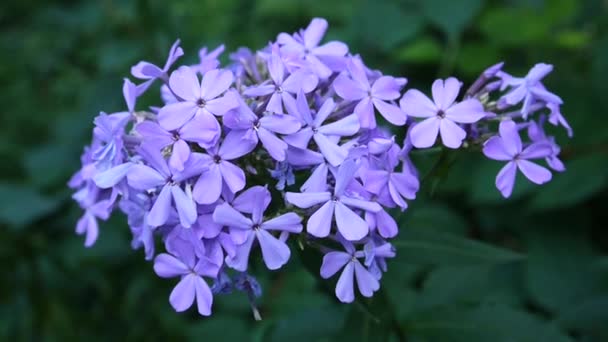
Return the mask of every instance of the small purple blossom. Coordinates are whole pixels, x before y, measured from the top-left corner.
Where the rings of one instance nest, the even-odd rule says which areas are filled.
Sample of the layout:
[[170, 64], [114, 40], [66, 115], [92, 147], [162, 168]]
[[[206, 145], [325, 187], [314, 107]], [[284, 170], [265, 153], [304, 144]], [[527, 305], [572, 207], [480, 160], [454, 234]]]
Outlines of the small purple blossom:
[[462, 85], [457, 79], [451, 77], [445, 80], [436, 80], [432, 86], [433, 101], [416, 89], [409, 89], [400, 101], [400, 106], [407, 115], [425, 119], [414, 126], [410, 133], [410, 138], [413, 145], [418, 148], [427, 148], [434, 144], [438, 135], [441, 135], [442, 142], [445, 146], [454, 149], [460, 147], [466, 136], [466, 131], [457, 124], [469, 124], [477, 122], [485, 116], [482, 104], [476, 99], [471, 98], [458, 103], [454, 103]]
[[499, 129], [501, 135], [490, 138], [484, 145], [483, 150], [484, 155], [491, 159], [508, 162], [500, 171], [496, 178], [496, 185], [505, 199], [511, 195], [515, 181], [517, 168], [531, 181], [537, 184], [542, 184], [548, 182], [552, 177], [551, 172], [545, 168], [529, 161], [529, 159], [539, 159], [549, 157], [552, 153], [551, 146], [545, 142], [532, 143], [524, 148], [517, 128], [515, 122], [509, 120], [501, 122]]
[[396, 100], [400, 97], [400, 90], [405, 84], [405, 79], [398, 79], [388, 76], [382, 76], [371, 82], [366, 74], [365, 67], [360, 59], [354, 57], [349, 59], [347, 65], [347, 69], [351, 77], [350, 78], [343, 74], [337, 77], [333, 85], [336, 92], [341, 98], [351, 101], [358, 101], [356, 106], [353, 112], [358, 116], [361, 127], [366, 128], [376, 128], [376, 122], [374, 108], [390, 123], [399, 126], [404, 125], [406, 121], [406, 114], [396, 105], [389, 102]]

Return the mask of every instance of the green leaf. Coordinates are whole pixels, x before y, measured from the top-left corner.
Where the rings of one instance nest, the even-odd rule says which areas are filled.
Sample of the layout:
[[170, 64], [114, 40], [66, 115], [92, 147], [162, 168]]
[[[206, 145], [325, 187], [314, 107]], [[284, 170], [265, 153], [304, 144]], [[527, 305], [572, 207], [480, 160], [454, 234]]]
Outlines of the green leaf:
[[496, 7], [482, 16], [480, 24], [481, 31], [485, 34], [487, 39], [501, 46], [519, 46], [545, 40], [549, 34], [552, 22], [540, 19], [538, 10], [526, 8], [512, 8]]
[[554, 173], [551, 182], [542, 186], [532, 199], [530, 205], [536, 209], [550, 209], [561, 208], [575, 205], [587, 199], [601, 191], [608, 185], [608, 157], [590, 155], [589, 156], [566, 162], [566, 171], [562, 173]]
[[531, 229], [526, 231], [525, 238], [528, 251], [528, 260], [526, 267], [525, 287], [536, 303], [548, 310], [564, 313], [570, 312], [571, 308], [590, 296], [604, 292], [608, 290], [608, 280], [597, 267], [592, 264], [599, 257], [593, 250], [591, 243], [583, 234], [576, 234], [577, 227], [572, 226], [562, 229]]
[[409, 43], [403, 48], [397, 51], [396, 56], [396, 60], [401, 62], [420, 63], [432, 63], [440, 60], [442, 53], [442, 49], [439, 43], [433, 38], [429, 36], [423, 36]]
[[451, 234], [410, 229], [401, 232], [400, 237], [394, 244], [398, 251], [399, 258], [403, 258], [412, 263], [450, 265], [458, 265], [491, 264], [505, 263], [522, 260], [524, 256], [516, 252]]
[[0, 197], [3, 201], [0, 205], [0, 221], [16, 227], [20, 227], [28, 224], [50, 213], [60, 203], [59, 199], [50, 198], [41, 194], [29, 187], [13, 184], [0, 184]]
[[416, 10], [409, 9], [405, 11], [395, 3], [387, 1], [378, 2], [378, 1], [367, 0], [363, 4], [358, 12], [357, 19], [352, 22], [352, 27], [356, 37], [362, 38], [365, 44], [380, 48], [384, 51], [388, 52], [402, 42], [413, 37], [422, 29], [423, 19]]
[[448, 310], [442, 311], [434, 310], [425, 315], [419, 315], [410, 321], [405, 323], [405, 328], [411, 335], [422, 338], [426, 341], [449, 341], [453, 342], [464, 341], [487, 341], [506, 342], [510, 341], [527, 342], [567, 342], [571, 340], [568, 336], [553, 325], [519, 309], [503, 305], [483, 305], [475, 308], [459, 307], [453, 307]]
[[465, 0], [455, 1], [433, 0], [424, 0], [420, 2], [424, 15], [435, 25], [444, 31], [447, 36], [456, 37], [460, 35], [471, 21], [479, 12], [483, 5], [483, 0]]
[[291, 315], [282, 316], [278, 319], [274, 329], [271, 334], [270, 341], [290, 341], [292, 342], [317, 340], [323, 338], [329, 338], [340, 330], [345, 319], [344, 306], [339, 307], [333, 306], [327, 306], [314, 309], [302, 310]]

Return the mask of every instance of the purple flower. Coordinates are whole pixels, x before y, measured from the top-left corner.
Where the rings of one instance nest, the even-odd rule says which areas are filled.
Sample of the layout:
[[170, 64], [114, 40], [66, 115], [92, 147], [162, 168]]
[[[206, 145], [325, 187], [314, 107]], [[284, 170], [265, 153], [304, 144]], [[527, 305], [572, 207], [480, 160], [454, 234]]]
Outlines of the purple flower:
[[154, 270], [157, 275], [163, 278], [181, 277], [179, 282], [170, 294], [169, 300], [173, 308], [178, 312], [182, 312], [190, 308], [196, 299], [197, 306], [199, 314], [206, 316], [211, 315], [211, 308], [213, 301], [213, 295], [207, 283], [202, 277], [205, 276], [215, 278], [217, 274], [218, 269], [203, 259], [196, 260], [194, 253], [184, 248], [180, 254], [180, 258], [164, 253], [157, 256], [154, 261]]
[[337, 298], [344, 303], [349, 303], [353, 302], [355, 297], [354, 290], [354, 286], [355, 278], [360, 293], [365, 297], [371, 297], [375, 291], [379, 289], [380, 285], [378, 281], [361, 263], [358, 259], [366, 257], [364, 251], [356, 251], [354, 245], [350, 242], [341, 240], [341, 243], [347, 252], [337, 251], [330, 251], [324, 255], [320, 271], [321, 278], [327, 279], [331, 277], [343, 268], [343, 270], [336, 285], [335, 292]]
[[230, 161], [240, 157], [250, 152], [255, 147], [256, 143], [250, 140], [244, 139], [236, 131], [232, 131], [226, 137], [219, 147], [216, 146], [207, 150], [209, 154], [203, 154], [202, 159], [207, 166], [207, 170], [201, 174], [193, 189], [193, 196], [197, 203], [204, 204], [211, 204], [218, 200], [222, 192], [223, 187], [226, 186], [232, 193], [236, 193], [244, 188], [246, 183], [244, 171]]
[[196, 71], [202, 74], [213, 69], [217, 69], [221, 63], [218, 59], [219, 55], [223, 53], [225, 48], [223, 44], [213, 50], [209, 52], [208, 51], [207, 47], [204, 47], [199, 50], [199, 55], [200, 61], [198, 65], [192, 66]]
[[200, 174], [208, 168], [198, 154], [192, 154], [182, 173], [171, 168], [162, 156], [159, 151], [145, 145], [138, 149], [139, 154], [143, 156], [148, 165], [140, 164], [133, 165], [130, 169], [127, 175], [127, 179], [130, 186], [137, 190], [143, 191], [156, 190], [161, 189], [151, 208], [147, 218], [147, 223], [153, 227], [158, 227], [166, 223], [169, 217], [172, 207], [174, 201], [181, 225], [185, 227], [190, 227], [197, 219], [196, 207], [189, 189], [189, 184], [183, 190], [179, 183], [185, 180]]
[[550, 92], [542, 85], [541, 80], [553, 70], [553, 66], [549, 64], [539, 63], [532, 68], [524, 78], [514, 77], [504, 72], [499, 72], [498, 75], [502, 80], [501, 90], [505, 90], [508, 86], [510, 88], [509, 92], [501, 97], [498, 103], [500, 108], [517, 105], [523, 101], [522, 112], [524, 119], [531, 111], [531, 107], [534, 102], [538, 100], [553, 104], [562, 105], [562, 100], [558, 96]]
[[274, 170], [269, 170], [270, 176], [278, 181], [275, 187], [276, 189], [281, 191], [285, 189], [285, 186], [289, 186], [295, 184], [295, 176], [293, 172], [293, 169], [289, 163], [285, 162], [277, 162]]
[[188, 142], [198, 143], [200, 146], [208, 148], [216, 144], [220, 134], [219, 126], [215, 125], [213, 121], [205, 120], [200, 116], [193, 119], [178, 129], [171, 131], [166, 130], [157, 123], [152, 121], [145, 121], [137, 125], [135, 129], [142, 137], [142, 144], [153, 146], [159, 150], [166, 148], [167, 146], [171, 146], [171, 155], [168, 163], [175, 169], [179, 171], [183, 170], [184, 164], [188, 159], [191, 153], [191, 150]]
[[278, 161], [285, 160], [287, 144], [274, 134], [291, 134], [296, 132], [300, 129], [301, 125], [298, 119], [289, 115], [277, 114], [265, 115], [260, 118], [241, 100], [241, 104], [237, 110], [232, 111], [227, 114], [224, 120], [224, 124], [234, 130], [230, 132], [243, 140], [248, 140], [254, 143], [254, 147], [260, 141], [272, 158]]
[[286, 106], [290, 114], [301, 119], [300, 120], [307, 125], [296, 133], [287, 136], [283, 139], [290, 145], [303, 149], [307, 148], [310, 139], [313, 138], [319, 149], [319, 150], [332, 166], [337, 166], [341, 164], [348, 155], [348, 151], [337, 144], [337, 140], [343, 136], [348, 136], [356, 134], [360, 128], [357, 117], [353, 114], [334, 122], [322, 125], [332, 113], [336, 106], [334, 102], [331, 98], [326, 100], [313, 118], [309, 105], [303, 92], [299, 92], [296, 101], [286, 101]]
[[339, 168], [336, 177], [336, 183], [334, 188], [333, 195], [329, 192], [313, 192], [299, 193], [287, 192], [285, 197], [286, 201], [300, 208], [308, 208], [323, 203], [323, 205], [308, 219], [307, 226], [307, 232], [312, 235], [318, 237], [325, 237], [329, 235], [334, 217], [338, 231], [348, 240], [353, 241], [360, 240], [368, 234], [369, 228], [367, 223], [349, 207], [353, 207], [366, 211], [377, 212], [381, 210], [381, 206], [376, 203], [354, 197], [347, 194], [346, 189], [353, 179], [358, 167], [354, 160], [350, 159], [342, 164]]
[[349, 101], [358, 101], [356, 106], [353, 112], [358, 116], [361, 127], [370, 129], [376, 127], [376, 122], [374, 108], [388, 121], [393, 124], [400, 126], [405, 124], [406, 120], [406, 114], [397, 106], [388, 102], [398, 99], [400, 95], [400, 89], [405, 84], [404, 79], [400, 80], [389, 76], [381, 76], [370, 84], [370, 82], [366, 74], [365, 67], [359, 58], [354, 57], [349, 59], [347, 66], [348, 71], [352, 78], [348, 78], [344, 73], [337, 77], [333, 84], [336, 93], [342, 98]]
[[560, 105], [555, 103], [547, 103], [547, 107], [550, 111], [548, 120], [552, 125], [556, 126], [560, 125], [566, 129], [568, 137], [573, 137], [573, 131], [571, 127], [561, 113], [560, 109]]
[[362, 176], [366, 190], [378, 195], [386, 191], [394, 203], [404, 209], [408, 207], [405, 199], [414, 200], [419, 187], [419, 182], [417, 177], [409, 172], [407, 168], [400, 172], [395, 171], [398, 161], [399, 147], [395, 147], [391, 149], [392, 153], [387, 153], [386, 158], [386, 169], [369, 169]]
[[270, 194], [266, 188], [258, 186], [250, 189], [254, 197], [251, 219], [245, 216], [230, 205], [226, 203], [217, 206], [213, 214], [213, 218], [215, 222], [242, 231], [244, 243], [237, 247], [236, 257], [226, 259], [227, 265], [239, 271], [245, 271], [248, 266], [249, 255], [254, 241], [257, 239], [261, 247], [263, 259], [267, 267], [271, 270], [275, 270], [283, 266], [288, 260], [291, 253], [286, 243], [273, 236], [269, 231], [279, 231], [293, 233], [298, 233], [302, 231], [301, 219], [296, 213], [287, 213], [266, 221], [263, 220], [263, 214], [270, 202]]
[[286, 69], [281, 59], [277, 54], [273, 53], [268, 62], [268, 68], [271, 78], [271, 82], [265, 82], [259, 85], [251, 87], [244, 91], [244, 95], [250, 97], [257, 97], [271, 95], [266, 106], [266, 110], [273, 113], [284, 113], [283, 108], [283, 103], [288, 97], [301, 91], [305, 93], [309, 93], [317, 86], [318, 80], [315, 75], [303, 70], [298, 70], [285, 77]]
[[434, 144], [440, 133], [442, 142], [448, 148], [459, 148], [466, 137], [466, 131], [456, 123], [467, 124], [474, 123], [485, 116], [484, 108], [477, 99], [470, 98], [458, 103], [454, 103], [462, 85], [457, 79], [450, 77], [444, 81], [439, 79], [434, 82], [432, 86], [433, 102], [421, 92], [415, 89], [411, 89], [405, 93], [399, 104], [407, 115], [424, 119], [411, 129], [410, 138], [413, 145], [418, 148], [427, 148]]
[[343, 58], [348, 52], [348, 48], [346, 44], [336, 41], [331, 41], [320, 46], [319, 44], [326, 32], [328, 25], [327, 20], [320, 18], [313, 18], [308, 27], [293, 36], [285, 33], [278, 34], [277, 41], [281, 46], [281, 52], [287, 55], [295, 55], [303, 59], [309, 66], [319, 77], [324, 79], [330, 76], [332, 72], [332, 66], [340, 65]]
[[161, 68], [149, 62], [143, 61], [140, 62], [131, 68], [131, 74], [138, 79], [149, 80], [142, 85], [142, 92], [150, 86], [155, 79], [159, 78], [166, 82], [168, 81], [168, 77], [167, 73], [176, 60], [184, 54], [183, 49], [179, 47], [180, 41], [179, 39], [175, 41], [170, 50], [166, 61], [164, 67]]
[[182, 66], [171, 74], [169, 81], [169, 86], [172, 92], [182, 100], [181, 102], [170, 103], [161, 108], [158, 115], [158, 120], [160, 125], [167, 130], [174, 130], [179, 128], [191, 120], [194, 116], [201, 116], [204, 121], [208, 121], [203, 125], [206, 127], [217, 127], [218, 132], [221, 129], [214, 115], [221, 116], [238, 105], [238, 101], [232, 96], [221, 96], [231, 85], [233, 81], [233, 75], [229, 70], [214, 69], [207, 72], [203, 75], [201, 82], [199, 82], [197, 75], [190, 67]]
[[125, 128], [130, 119], [130, 114], [126, 112], [117, 113], [108, 115], [102, 111], [94, 120], [95, 127], [93, 131], [95, 142], [92, 147], [92, 152], [91, 156], [92, 160], [96, 162], [96, 168], [99, 170], [104, 170], [122, 162], [124, 155], [123, 146], [124, 148], [123, 136], [125, 132]]
[[525, 148], [523, 148], [521, 139], [517, 128], [515, 122], [508, 120], [501, 122], [499, 128], [500, 136], [495, 136], [491, 138], [484, 144], [483, 151], [484, 155], [491, 159], [508, 162], [500, 171], [496, 178], [496, 186], [505, 198], [511, 196], [515, 181], [517, 168], [531, 181], [537, 184], [542, 184], [548, 182], [552, 177], [551, 171], [527, 160], [545, 158], [552, 154], [552, 150], [550, 145], [544, 142], [536, 143], [532, 143]]
[[550, 146], [552, 151], [551, 155], [547, 156], [545, 159], [550, 168], [556, 171], [561, 172], [565, 171], [565, 167], [562, 161], [557, 157], [561, 151], [560, 147], [555, 143], [554, 137], [548, 137], [544, 131], [543, 126], [542, 126], [545, 120], [545, 116], [541, 116], [538, 124], [537, 122], [531, 121], [528, 126], [528, 135], [533, 142], [538, 143], [545, 143]]

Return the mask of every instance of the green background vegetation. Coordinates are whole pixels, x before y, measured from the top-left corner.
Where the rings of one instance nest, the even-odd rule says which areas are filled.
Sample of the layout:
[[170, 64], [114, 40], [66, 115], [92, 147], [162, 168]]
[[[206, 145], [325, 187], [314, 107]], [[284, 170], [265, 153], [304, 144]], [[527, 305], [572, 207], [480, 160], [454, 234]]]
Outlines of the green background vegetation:
[[[421, 1], [359, 0], [320, 0], [64, 1], [4, 0], [0, 6], [0, 219], [0, 340], [151, 340], [170, 339], [257, 341], [365, 340], [450, 341], [608, 341], [608, 333], [608, 97], [608, 2], [599, 0]], [[102, 225], [98, 244], [87, 250], [73, 229], [80, 213], [65, 184], [79, 165], [79, 154], [90, 138], [93, 117], [101, 110], [110, 112], [124, 109], [120, 88], [132, 65], [141, 59], [162, 62], [174, 38], [181, 37], [188, 61], [195, 61], [200, 45], [216, 46], [224, 41], [229, 51], [243, 45], [258, 49], [281, 32], [293, 32], [315, 16], [326, 17], [330, 23], [329, 38], [345, 40], [373, 68], [410, 78], [409, 86], [428, 90], [435, 77], [454, 75], [469, 83], [487, 66], [504, 59], [508, 71], [521, 76], [536, 62], [543, 61], [556, 65], [546, 84], [564, 99], [563, 112], [574, 128], [575, 136], [569, 141], [561, 130], [556, 131], [568, 171], [541, 188], [519, 179], [513, 198], [504, 201], [494, 187], [494, 178], [501, 165], [473, 153], [462, 153], [447, 176], [440, 178], [433, 197], [427, 184], [409, 210], [397, 216], [402, 230], [396, 242], [399, 257], [391, 261], [377, 297], [341, 306], [327, 289], [331, 282], [320, 282], [308, 272], [295, 255], [284, 270], [272, 273], [257, 268], [265, 292], [259, 302], [264, 321], [254, 323], [244, 294], [215, 297], [213, 318], [203, 319], [193, 311], [176, 315], [167, 300], [175, 280], [158, 279], [141, 251], [131, 251], [126, 220], [118, 215]], [[416, 159], [423, 170], [438, 157], [430, 154]]]

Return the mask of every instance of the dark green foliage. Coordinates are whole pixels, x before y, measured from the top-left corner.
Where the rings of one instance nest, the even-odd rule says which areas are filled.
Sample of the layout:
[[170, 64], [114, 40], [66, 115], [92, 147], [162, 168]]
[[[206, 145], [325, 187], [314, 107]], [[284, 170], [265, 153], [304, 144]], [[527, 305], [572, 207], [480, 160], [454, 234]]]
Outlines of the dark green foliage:
[[[0, 340], [86, 340], [325, 341], [608, 341], [608, 98], [608, 3], [598, 0], [468, 1], [416, 0], [328, 0], [72, 1], [4, 0], [0, 6], [0, 104], [0, 266]], [[131, 66], [141, 59], [162, 62], [173, 39], [181, 37], [188, 61], [195, 61], [199, 45], [214, 47], [225, 41], [229, 51], [243, 45], [258, 49], [282, 31], [293, 32], [314, 16], [324, 16], [330, 21], [329, 37], [344, 40], [374, 68], [408, 77], [411, 86], [429, 89], [434, 77], [453, 74], [469, 83], [487, 66], [503, 59], [511, 72], [521, 75], [538, 60], [556, 65], [547, 85], [564, 99], [563, 111], [576, 132], [572, 140], [556, 131], [568, 171], [541, 188], [519, 178], [512, 198], [504, 201], [494, 187], [494, 178], [500, 166], [473, 153], [460, 153], [451, 169], [432, 178], [406, 213], [395, 213], [402, 229], [397, 240], [398, 257], [390, 262], [379, 293], [371, 300], [361, 299], [351, 305], [340, 305], [333, 295], [333, 281], [318, 281], [319, 255], [312, 249], [294, 253], [290, 264], [279, 273], [255, 268], [265, 291], [259, 301], [263, 322], [254, 322], [245, 295], [215, 296], [214, 315], [206, 320], [192, 311], [177, 315], [167, 301], [175, 280], [158, 279], [141, 251], [131, 251], [125, 218], [115, 217], [102, 225], [99, 242], [91, 249], [84, 249], [82, 239], [73, 233], [79, 210], [70, 200], [66, 183], [79, 164], [79, 155], [90, 136], [93, 117], [101, 110], [110, 112], [122, 109], [121, 85]], [[439, 155], [414, 156], [424, 175]]]

